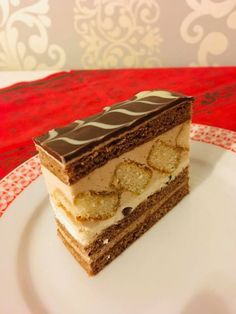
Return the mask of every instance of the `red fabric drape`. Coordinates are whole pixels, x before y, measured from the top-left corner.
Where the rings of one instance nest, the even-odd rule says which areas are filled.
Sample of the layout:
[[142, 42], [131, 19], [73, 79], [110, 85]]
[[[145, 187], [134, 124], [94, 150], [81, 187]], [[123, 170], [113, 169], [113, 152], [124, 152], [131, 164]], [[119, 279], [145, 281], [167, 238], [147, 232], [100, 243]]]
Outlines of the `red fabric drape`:
[[36, 153], [33, 145], [32, 138], [45, 132], [52, 128], [57, 127], [99, 111], [105, 106], [127, 99], [142, 90], [161, 89], [167, 89], [181, 92], [187, 95], [192, 95], [196, 97], [193, 114], [193, 122], [211, 125], [236, 131], [236, 67], [218, 68], [184, 68], [150, 69], [106, 70], [60, 72], [44, 79], [28, 83], [20, 83], [0, 90], [0, 138], [0, 179], [18, 165]]

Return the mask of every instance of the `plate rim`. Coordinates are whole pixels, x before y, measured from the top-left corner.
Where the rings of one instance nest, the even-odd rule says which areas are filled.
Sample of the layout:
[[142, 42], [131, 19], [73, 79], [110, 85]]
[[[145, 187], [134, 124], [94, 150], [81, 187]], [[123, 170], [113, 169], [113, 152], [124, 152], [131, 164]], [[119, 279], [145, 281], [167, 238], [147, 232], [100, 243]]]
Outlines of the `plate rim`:
[[[38, 154], [37, 154], [32, 157], [21, 164], [15, 168], [13, 170], [0, 180], [0, 191], [2, 196], [0, 199], [0, 219], [2, 216], [13, 201], [33, 182], [42, 174]], [[195, 141], [202, 142], [209, 144], [212, 144], [226, 150], [236, 153], [236, 132], [229, 130], [217, 127], [202, 124], [192, 123], [190, 133], [190, 138]]]

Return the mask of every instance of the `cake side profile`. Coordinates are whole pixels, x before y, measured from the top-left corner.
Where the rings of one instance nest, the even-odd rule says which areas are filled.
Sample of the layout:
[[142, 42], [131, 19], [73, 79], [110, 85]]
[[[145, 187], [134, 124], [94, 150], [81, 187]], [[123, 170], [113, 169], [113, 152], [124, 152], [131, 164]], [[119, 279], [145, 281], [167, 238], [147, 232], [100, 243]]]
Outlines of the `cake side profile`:
[[189, 191], [188, 179], [189, 153], [189, 137], [191, 118], [191, 106], [194, 98], [175, 93], [161, 90], [140, 92], [131, 99], [106, 108], [103, 112], [83, 120], [78, 120], [62, 128], [51, 130], [46, 134], [35, 139], [35, 143], [38, 150], [56, 221], [59, 235], [69, 250], [90, 275], [94, 275], [102, 269], [176, 205]]

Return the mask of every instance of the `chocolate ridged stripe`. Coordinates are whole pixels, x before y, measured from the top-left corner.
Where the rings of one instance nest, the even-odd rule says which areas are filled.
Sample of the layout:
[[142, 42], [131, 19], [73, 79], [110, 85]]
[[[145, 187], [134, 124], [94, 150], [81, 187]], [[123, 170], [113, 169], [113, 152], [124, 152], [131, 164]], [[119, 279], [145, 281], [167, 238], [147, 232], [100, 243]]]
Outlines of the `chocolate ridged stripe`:
[[190, 100], [193, 98], [184, 96], [180, 94], [172, 93], [165, 91], [145, 91], [136, 95], [133, 99], [119, 103], [111, 107], [105, 107], [102, 113], [92, 116], [84, 120], [77, 120], [64, 128], [54, 129], [42, 136], [35, 139], [35, 142], [57, 159], [63, 162], [70, 159], [70, 155], [74, 155], [75, 152], [79, 154], [89, 150], [103, 141], [117, 135], [122, 132], [126, 131], [131, 127], [133, 127], [171, 107], [176, 105], [182, 101]]

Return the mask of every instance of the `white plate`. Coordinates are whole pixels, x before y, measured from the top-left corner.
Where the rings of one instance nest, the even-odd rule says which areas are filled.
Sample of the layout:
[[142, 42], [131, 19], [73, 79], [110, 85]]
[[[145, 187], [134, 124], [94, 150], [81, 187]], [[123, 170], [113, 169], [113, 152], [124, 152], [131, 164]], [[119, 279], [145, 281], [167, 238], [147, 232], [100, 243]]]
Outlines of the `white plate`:
[[0, 220], [0, 314], [27, 313], [71, 313], [91, 313], [114, 314], [118, 313], [205, 314], [223, 314], [236, 313], [236, 153], [236, 133], [225, 130], [197, 125], [192, 125], [192, 138], [217, 144], [223, 148], [192, 140], [191, 165], [191, 193], [157, 224], [100, 273], [95, 277], [89, 277], [65, 248], [56, 235], [56, 230], [45, 187], [39, 168], [38, 158], [34, 157], [19, 167], [0, 182], [2, 195], [0, 203], [0, 214], [4, 214]]

